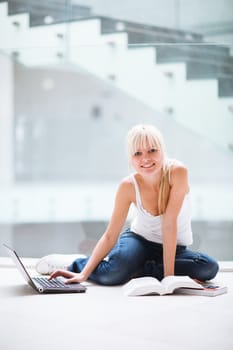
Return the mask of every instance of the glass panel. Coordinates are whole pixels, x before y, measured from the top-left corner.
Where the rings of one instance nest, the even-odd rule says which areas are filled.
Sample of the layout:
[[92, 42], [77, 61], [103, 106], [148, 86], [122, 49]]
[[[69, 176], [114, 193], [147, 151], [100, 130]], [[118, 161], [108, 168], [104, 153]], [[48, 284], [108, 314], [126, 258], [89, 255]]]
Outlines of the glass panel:
[[[138, 123], [151, 123], [160, 128], [164, 135], [169, 156], [182, 160], [188, 166], [192, 188], [194, 247], [208, 252], [221, 260], [232, 260], [233, 223], [232, 216], [233, 198], [232, 194], [233, 172], [232, 154], [233, 150], [233, 70], [232, 57], [233, 41], [229, 35], [223, 41], [220, 34], [203, 36], [204, 30], [200, 23], [206, 19], [200, 17], [199, 27], [194, 24], [196, 15], [189, 24], [185, 19], [186, 1], [166, 1], [172, 5], [170, 13], [160, 12], [167, 20], [167, 26], [162, 25], [161, 18], [153, 19], [149, 15], [146, 20], [140, 10], [143, 4], [139, 2], [132, 13], [128, 10], [133, 7], [132, 2], [125, 1], [125, 16], [121, 6], [103, 9], [103, 1], [86, 1], [84, 7], [68, 1], [39, 2], [35, 1], [9, 1], [0, 3], [0, 169], [0, 222], [1, 234], [0, 243], [11, 243], [24, 256], [39, 256], [53, 252], [71, 253], [78, 251], [89, 253], [104, 230], [110, 217], [116, 189], [120, 180], [130, 172], [125, 153], [125, 135], [130, 127]], [[143, 5], [153, 8], [154, 0]], [[217, 0], [213, 11], [217, 19]], [[194, 14], [202, 12], [193, 5]], [[225, 14], [222, 26], [229, 21]], [[0, 246], [0, 255], [6, 254]]]

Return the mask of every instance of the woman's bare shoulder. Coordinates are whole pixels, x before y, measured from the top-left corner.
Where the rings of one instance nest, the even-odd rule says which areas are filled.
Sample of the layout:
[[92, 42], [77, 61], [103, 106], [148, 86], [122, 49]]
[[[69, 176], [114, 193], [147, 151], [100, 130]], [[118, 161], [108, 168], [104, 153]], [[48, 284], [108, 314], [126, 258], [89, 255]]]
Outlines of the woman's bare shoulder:
[[186, 165], [181, 162], [177, 161], [178, 162], [173, 163], [170, 169], [170, 175], [171, 185], [174, 185], [174, 183], [181, 183], [181, 182], [187, 185], [188, 187], [188, 169]]
[[128, 189], [132, 189], [133, 187], [133, 181], [132, 176], [134, 175], [130, 175], [125, 177], [121, 180], [121, 181], [119, 185], [120, 188], [124, 188], [125, 190]]
[[171, 172], [177, 172], [188, 171], [188, 169], [186, 165], [182, 162], [180, 160], [174, 159], [169, 159], [168, 164], [168, 166]]
[[182, 173], [180, 174], [188, 172], [188, 169], [186, 165], [180, 162], [178, 163], [176, 163], [171, 166], [171, 172], [174, 173], [178, 173], [176, 174]]
[[134, 198], [134, 186], [133, 182], [132, 175], [131, 175], [122, 179], [119, 185], [118, 192], [125, 194], [123, 195], [132, 198]]

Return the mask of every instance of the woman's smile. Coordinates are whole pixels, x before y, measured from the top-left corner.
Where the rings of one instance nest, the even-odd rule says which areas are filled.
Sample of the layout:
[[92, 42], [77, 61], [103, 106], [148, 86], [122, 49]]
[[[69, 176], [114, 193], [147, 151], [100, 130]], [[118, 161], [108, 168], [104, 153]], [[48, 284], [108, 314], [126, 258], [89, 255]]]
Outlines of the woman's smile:
[[155, 166], [155, 163], [151, 163], [153, 164], [147, 164], [141, 165], [141, 168], [149, 169]]

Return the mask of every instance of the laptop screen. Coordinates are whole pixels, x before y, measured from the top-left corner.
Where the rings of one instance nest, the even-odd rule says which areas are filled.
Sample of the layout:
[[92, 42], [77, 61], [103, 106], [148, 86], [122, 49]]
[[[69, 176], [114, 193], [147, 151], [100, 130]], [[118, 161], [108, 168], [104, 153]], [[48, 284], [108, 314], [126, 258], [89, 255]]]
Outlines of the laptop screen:
[[32, 281], [30, 276], [26, 270], [17, 254], [14, 250], [5, 244], [3, 244], [6, 249], [7, 249], [8, 253], [12, 258], [16, 265], [26, 281], [32, 286], [34, 287], [34, 283]]

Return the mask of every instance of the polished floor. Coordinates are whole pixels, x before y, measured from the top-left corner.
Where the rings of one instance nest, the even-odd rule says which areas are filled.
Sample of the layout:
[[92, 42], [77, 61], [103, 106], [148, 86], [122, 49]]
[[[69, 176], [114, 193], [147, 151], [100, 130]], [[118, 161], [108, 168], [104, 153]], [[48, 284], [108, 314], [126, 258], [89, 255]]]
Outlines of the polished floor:
[[[1, 331], [0, 348], [6, 350], [30, 350], [53, 349], [60, 350], [64, 349], [75, 350], [111, 349], [115, 350], [131, 348], [135, 350], [207, 350], [233, 350], [233, 272], [219, 272], [216, 278], [218, 282], [228, 285], [228, 293], [215, 297], [169, 295], [165, 296], [128, 297], [124, 296], [121, 286], [115, 287], [105, 287], [87, 283], [87, 290], [86, 294], [54, 295], [38, 295], [30, 286], [26, 285], [23, 279], [8, 258], [0, 258], [0, 315], [0, 327]], [[35, 274], [34, 266], [36, 259], [24, 259], [31, 274]]]

